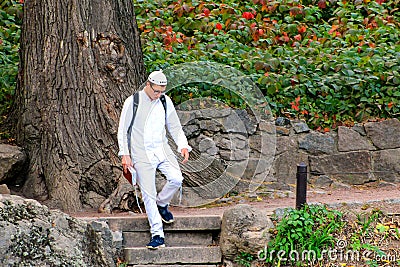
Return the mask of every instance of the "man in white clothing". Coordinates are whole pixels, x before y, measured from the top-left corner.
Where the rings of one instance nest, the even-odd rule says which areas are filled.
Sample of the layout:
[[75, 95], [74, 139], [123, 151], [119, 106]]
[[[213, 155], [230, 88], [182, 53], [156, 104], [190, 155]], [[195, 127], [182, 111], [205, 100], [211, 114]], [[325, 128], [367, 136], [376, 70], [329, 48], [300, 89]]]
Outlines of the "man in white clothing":
[[[134, 98], [131, 96], [126, 99], [121, 114], [118, 131], [119, 156], [122, 156], [122, 165], [125, 173], [129, 167], [133, 167], [137, 173], [137, 182], [141, 190], [143, 200], [151, 229], [150, 229], [152, 237], [146, 248], [155, 249], [165, 246], [164, 239], [163, 225], [162, 222], [171, 223], [174, 221], [172, 213], [168, 210], [168, 206], [174, 195], [181, 186], [183, 178], [178, 162], [168, 143], [165, 126], [167, 127], [183, 158], [182, 163], [187, 163], [191, 149], [184, 134], [174, 106], [170, 98], [164, 95], [167, 83], [167, 78], [161, 70], [155, 71], [150, 74], [143, 90], [139, 91], [139, 103], [130, 133], [128, 137], [128, 129], [132, 122]], [[166, 176], [167, 182], [161, 191], [157, 194], [155, 182], [157, 168]], [[165, 97], [165, 109], [160, 99], [161, 96]], [[130, 138], [130, 148], [128, 144], [128, 138]]]

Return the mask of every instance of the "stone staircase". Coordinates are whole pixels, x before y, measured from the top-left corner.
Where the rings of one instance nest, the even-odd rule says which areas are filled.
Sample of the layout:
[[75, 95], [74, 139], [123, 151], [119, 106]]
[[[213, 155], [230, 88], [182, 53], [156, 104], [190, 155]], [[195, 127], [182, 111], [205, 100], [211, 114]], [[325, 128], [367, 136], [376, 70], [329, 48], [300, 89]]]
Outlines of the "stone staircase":
[[157, 266], [170, 267], [175, 266], [216, 267], [220, 265], [222, 260], [222, 255], [219, 245], [219, 236], [221, 228], [221, 216], [175, 216], [175, 223], [168, 225], [164, 224], [165, 239], [166, 247], [155, 250], [150, 250], [145, 247], [150, 240], [150, 235], [147, 217], [140, 215], [129, 217], [107, 218], [108, 226], [114, 231], [118, 231], [122, 232], [122, 243], [124, 254], [124, 259], [128, 266], [145, 267], [153, 267]]

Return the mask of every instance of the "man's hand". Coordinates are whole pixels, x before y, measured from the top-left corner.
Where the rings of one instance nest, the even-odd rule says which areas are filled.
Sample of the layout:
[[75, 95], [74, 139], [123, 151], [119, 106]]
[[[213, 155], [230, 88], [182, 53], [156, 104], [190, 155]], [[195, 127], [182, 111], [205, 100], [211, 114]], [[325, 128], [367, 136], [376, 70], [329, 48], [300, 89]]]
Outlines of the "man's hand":
[[122, 158], [122, 164], [124, 173], [128, 172], [128, 166], [133, 167], [133, 164], [130, 156], [128, 155], [123, 155]]
[[187, 162], [189, 158], [189, 152], [187, 148], [183, 148], [182, 150], [181, 148], [181, 154], [183, 158], [184, 156], [184, 159], [182, 161], [183, 164]]

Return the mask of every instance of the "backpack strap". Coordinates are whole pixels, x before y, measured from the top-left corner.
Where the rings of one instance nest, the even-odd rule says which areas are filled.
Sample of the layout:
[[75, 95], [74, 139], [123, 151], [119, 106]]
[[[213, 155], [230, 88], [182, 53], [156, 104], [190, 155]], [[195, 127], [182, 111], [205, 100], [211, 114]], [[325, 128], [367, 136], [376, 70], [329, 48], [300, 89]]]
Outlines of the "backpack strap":
[[131, 134], [134, 121], [138, 107], [139, 103], [139, 94], [137, 91], [133, 96], [133, 98], [132, 119], [129, 127], [128, 128], [127, 134], [128, 142], [128, 147], [130, 153], [131, 143]]
[[167, 117], [167, 107], [165, 95], [161, 95], [160, 97], [160, 101], [161, 101], [164, 108], [165, 114], [165, 120]]

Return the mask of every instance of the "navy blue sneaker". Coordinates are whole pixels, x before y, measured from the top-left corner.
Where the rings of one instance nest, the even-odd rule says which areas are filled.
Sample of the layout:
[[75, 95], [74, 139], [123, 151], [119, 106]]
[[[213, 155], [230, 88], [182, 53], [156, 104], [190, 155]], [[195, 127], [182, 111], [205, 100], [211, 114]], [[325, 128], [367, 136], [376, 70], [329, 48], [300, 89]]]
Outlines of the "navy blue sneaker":
[[157, 206], [163, 222], [169, 224], [174, 222], [174, 219], [172, 214], [168, 209], [168, 205], [164, 206], [166, 207]]
[[155, 250], [161, 247], [165, 247], [164, 238], [163, 238], [158, 235], [154, 236], [153, 236], [150, 242], [151, 243], [148, 243], [146, 247], [149, 249]]

